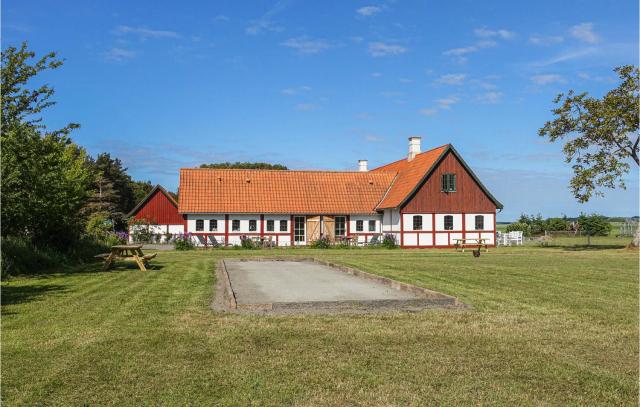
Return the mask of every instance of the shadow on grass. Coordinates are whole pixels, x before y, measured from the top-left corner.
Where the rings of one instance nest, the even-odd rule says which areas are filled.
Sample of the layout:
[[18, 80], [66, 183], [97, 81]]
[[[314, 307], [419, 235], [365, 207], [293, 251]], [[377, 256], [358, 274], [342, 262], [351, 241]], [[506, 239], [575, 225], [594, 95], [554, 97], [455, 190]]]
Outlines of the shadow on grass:
[[572, 245], [568, 244], [566, 245], [553, 244], [546, 246], [538, 246], [538, 248], [543, 249], [561, 249], [567, 251], [592, 251], [605, 250], [620, 249], [624, 249], [626, 246], [622, 244], [600, 244], [594, 245], [580, 244]]
[[[66, 291], [66, 287], [62, 285], [48, 284], [41, 285], [25, 285], [21, 286], [3, 285], [1, 289], [1, 306], [24, 303], [32, 301], [39, 297], [53, 293], [60, 293]], [[3, 309], [3, 314], [7, 314], [6, 313]]]

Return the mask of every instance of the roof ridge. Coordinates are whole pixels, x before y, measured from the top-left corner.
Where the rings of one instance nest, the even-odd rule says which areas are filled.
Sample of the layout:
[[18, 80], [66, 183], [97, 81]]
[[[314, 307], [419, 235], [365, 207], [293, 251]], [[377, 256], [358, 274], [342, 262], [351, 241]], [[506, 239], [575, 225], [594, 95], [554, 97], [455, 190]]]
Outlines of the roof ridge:
[[[211, 171], [221, 171], [238, 172], [242, 171], [259, 172], [289, 173], [296, 172], [321, 173], [333, 173], [348, 174], [352, 173], [357, 174], [370, 174], [372, 171], [344, 170], [285, 170], [263, 169], [250, 169], [228, 168], [180, 168], [180, 171], [186, 170]], [[381, 174], [384, 171], [380, 171]], [[393, 172], [392, 170], [387, 172]]]
[[[416, 155], [416, 157], [426, 153], [428, 153], [438, 149], [445, 148], [452, 145], [451, 143], [447, 143], [440, 146], [432, 148], [428, 150], [422, 152]], [[379, 169], [407, 160], [407, 158], [403, 158], [386, 164], [374, 168], [370, 171], [380, 170]]]

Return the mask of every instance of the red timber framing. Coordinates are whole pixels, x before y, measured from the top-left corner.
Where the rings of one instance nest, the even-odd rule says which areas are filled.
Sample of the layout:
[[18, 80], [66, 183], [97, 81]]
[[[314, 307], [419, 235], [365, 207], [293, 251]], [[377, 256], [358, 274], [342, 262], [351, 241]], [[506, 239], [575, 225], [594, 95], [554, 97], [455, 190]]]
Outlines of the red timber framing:
[[[485, 213], [474, 212], [477, 215], [493, 215], [493, 228], [480, 230], [466, 230], [466, 217], [467, 213], [424, 213], [402, 212], [401, 217], [400, 246], [404, 248], [453, 248], [456, 246], [452, 242], [451, 234], [460, 234], [462, 238], [466, 238], [470, 234], [492, 233], [494, 238], [494, 243], [488, 247], [495, 247], [496, 219], [495, 212]], [[403, 215], [416, 215], [431, 216], [431, 230], [422, 230], [418, 231], [408, 230], [404, 231]], [[462, 228], [459, 230], [436, 230], [436, 215], [462, 215]], [[432, 238], [432, 245], [420, 245], [419, 234], [431, 234]], [[405, 235], [413, 235], [416, 234], [416, 245], [404, 245]], [[447, 233], [447, 245], [436, 245], [436, 235], [442, 235]]]

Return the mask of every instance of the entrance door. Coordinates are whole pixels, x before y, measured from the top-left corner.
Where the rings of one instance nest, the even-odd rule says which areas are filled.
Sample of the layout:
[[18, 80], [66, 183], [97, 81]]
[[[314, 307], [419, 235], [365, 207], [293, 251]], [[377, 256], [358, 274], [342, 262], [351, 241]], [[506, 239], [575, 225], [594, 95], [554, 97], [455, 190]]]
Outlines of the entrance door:
[[327, 237], [330, 241], [334, 241], [335, 237], [335, 221], [333, 216], [325, 216], [327, 215], [323, 216], [323, 225], [322, 230], [323, 236]]
[[313, 216], [307, 218], [307, 242], [312, 242], [318, 240], [320, 237], [321, 232], [320, 221], [320, 216]]
[[294, 244], [304, 244], [306, 235], [305, 234], [305, 216], [295, 216], [294, 219], [293, 231], [294, 233]]

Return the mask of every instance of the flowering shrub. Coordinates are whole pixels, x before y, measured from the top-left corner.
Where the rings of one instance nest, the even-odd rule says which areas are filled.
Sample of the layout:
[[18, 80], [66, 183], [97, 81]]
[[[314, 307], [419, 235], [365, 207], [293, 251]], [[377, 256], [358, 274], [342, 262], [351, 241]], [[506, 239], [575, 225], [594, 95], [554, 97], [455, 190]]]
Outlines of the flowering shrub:
[[388, 233], [384, 235], [381, 245], [386, 248], [391, 249], [398, 247], [396, 240], [395, 235]]
[[248, 236], [244, 235], [243, 235], [240, 237], [241, 241], [241, 247], [245, 249], [253, 249], [256, 247], [254, 243]]
[[320, 249], [328, 249], [330, 246], [330, 242], [328, 238], [323, 236], [316, 240], [311, 242], [310, 247]]
[[175, 250], [191, 250], [195, 249], [195, 246], [193, 242], [192, 237], [190, 233], [186, 233], [188, 234], [180, 234], [176, 236], [173, 242]]

